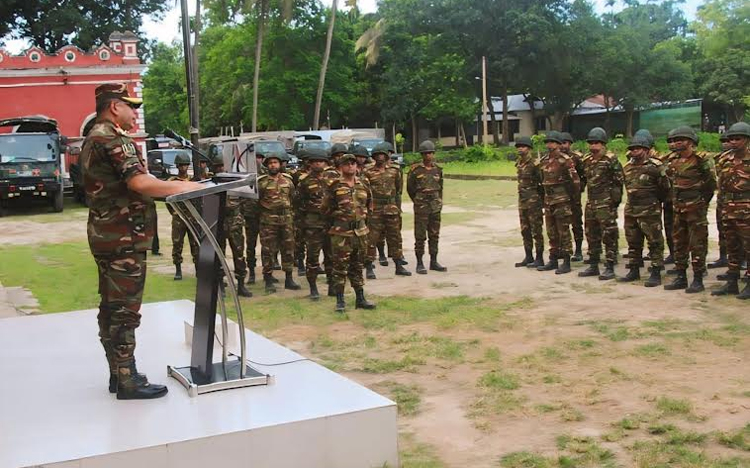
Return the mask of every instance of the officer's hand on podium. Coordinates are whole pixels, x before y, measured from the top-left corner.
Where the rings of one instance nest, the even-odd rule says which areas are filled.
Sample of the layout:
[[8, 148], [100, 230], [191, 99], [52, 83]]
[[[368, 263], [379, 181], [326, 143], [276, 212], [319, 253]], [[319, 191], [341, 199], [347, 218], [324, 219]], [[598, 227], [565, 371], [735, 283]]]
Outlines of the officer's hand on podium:
[[181, 183], [181, 188], [183, 188], [182, 192], [188, 192], [205, 188], [205, 185], [201, 183], [197, 182], [186, 181]]

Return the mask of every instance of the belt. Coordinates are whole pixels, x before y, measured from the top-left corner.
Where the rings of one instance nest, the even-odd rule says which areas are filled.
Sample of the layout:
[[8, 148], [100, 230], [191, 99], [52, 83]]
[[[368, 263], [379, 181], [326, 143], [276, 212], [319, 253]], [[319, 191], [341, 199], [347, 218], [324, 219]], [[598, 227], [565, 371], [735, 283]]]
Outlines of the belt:
[[557, 193], [568, 194], [567, 189], [565, 186], [561, 185], [545, 185], [544, 188], [545, 194], [550, 195], [554, 195]]
[[278, 209], [274, 210], [270, 209], [264, 209], [265, 213], [271, 215], [280, 215], [282, 216], [290, 214], [290, 210], [286, 209]]
[[702, 191], [695, 189], [690, 189], [680, 190], [679, 188], [675, 188], [674, 191], [675, 199], [683, 201], [689, 201], [693, 199], [700, 198], [702, 197]]
[[375, 201], [381, 203], [386, 203], [391, 204], [396, 203], [396, 198], [394, 197], [373, 197], [373, 201]]
[[641, 194], [635, 193], [628, 193], [628, 199], [629, 203], [634, 204], [646, 204], [657, 203], [658, 199], [656, 195], [652, 193]]
[[723, 200], [728, 201], [750, 201], [750, 192], [724, 192], [721, 196]]
[[365, 223], [364, 220], [354, 221], [348, 222], [344, 221], [334, 220], [333, 225], [335, 227], [341, 229], [354, 231], [355, 230], [360, 229], [365, 227]]

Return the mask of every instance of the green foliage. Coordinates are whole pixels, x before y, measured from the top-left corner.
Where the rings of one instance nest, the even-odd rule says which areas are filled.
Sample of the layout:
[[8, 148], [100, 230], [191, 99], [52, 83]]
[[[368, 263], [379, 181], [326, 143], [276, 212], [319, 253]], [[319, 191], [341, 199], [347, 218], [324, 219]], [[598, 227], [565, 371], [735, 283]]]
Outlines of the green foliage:
[[186, 82], [184, 64], [181, 47], [176, 45], [171, 46], [159, 43], [153, 50], [153, 60], [149, 67], [148, 73], [144, 77], [144, 100], [146, 104], [146, 132], [150, 134], [162, 133], [166, 128], [171, 128], [183, 135], [188, 135], [188, 118]]

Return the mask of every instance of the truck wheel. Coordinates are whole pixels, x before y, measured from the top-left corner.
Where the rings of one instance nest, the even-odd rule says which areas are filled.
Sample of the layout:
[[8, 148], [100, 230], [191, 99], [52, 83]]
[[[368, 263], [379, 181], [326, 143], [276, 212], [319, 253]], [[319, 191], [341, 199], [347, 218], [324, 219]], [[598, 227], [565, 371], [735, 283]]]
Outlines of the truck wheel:
[[64, 207], [64, 201], [63, 196], [64, 194], [62, 188], [54, 195], [53, 194], [52, 201], [53, 211], [58, 213], [63, 211]]

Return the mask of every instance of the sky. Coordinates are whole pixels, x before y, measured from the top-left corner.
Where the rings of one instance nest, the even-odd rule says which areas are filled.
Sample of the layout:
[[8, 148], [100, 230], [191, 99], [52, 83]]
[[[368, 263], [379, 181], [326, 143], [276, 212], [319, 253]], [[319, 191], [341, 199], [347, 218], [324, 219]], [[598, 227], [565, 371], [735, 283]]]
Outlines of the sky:
[[[158, 21], [148, 17], [144, 18], [143, 31], [147, 37], [156, 39], [163, 42], [170, 43], [174, 40], [180, 41], [181, 37], [178, 26], [180, 21], [180, 9], [178, 0], [171, 2], [173, 6], [166, 14], [163, 19]], [[688, 20], [693, 20], [698, 6], [704, 1], [702, 0], [685, 0], [683, 10]], [[17, 54], [23, 51], [28, 45], [27, 41], [21, 40], [6, 41], [6, 48], [12, 53]], [[377, 10], [376, 0], [358, 0], [360, 10], [364, 13], [370, 13]], [[600, 13], [610, 11], [610, 8], [606, 7], [606, 0], [593, 0], [596, 11]], [[622, 9], [623, 5], [622, 1], [616, 1], [614, 8], [616, 10]], [[194, 1], [188, 1], [189, 9], [192, 14], [194, 11]], [[331, 0], [321, 0], [323, 4], [330, 5]]]

